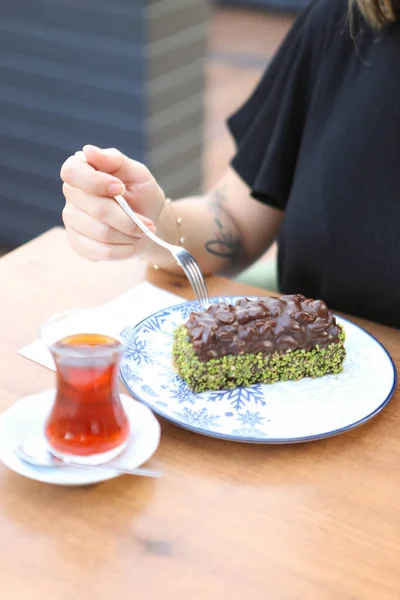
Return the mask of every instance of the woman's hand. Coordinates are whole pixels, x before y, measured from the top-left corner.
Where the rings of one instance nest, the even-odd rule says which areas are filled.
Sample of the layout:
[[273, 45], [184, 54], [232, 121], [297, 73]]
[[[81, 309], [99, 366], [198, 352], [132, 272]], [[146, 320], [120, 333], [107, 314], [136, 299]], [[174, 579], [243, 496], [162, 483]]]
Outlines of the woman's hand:
[[182, 273], [181, 269], [172, 261], [170, 252], [149, 240], [131, 220], [112, 197], [121, 194], [146, 225], [162, 239], [172, 244], [184, 243], [185, 248], [196, 258], [204, 274], [215, 273], [237, 273], [259, 257], [276, 238], [283, 218], [283, 213], [251, 198], [249, 189], [231, 167], [226, 170], [217, 186], [207, 194], [178, 199], [171, 205], [166, 204], [164, 193], [147, 168], [142, 164], [130, 159], [114, 149], [104, 150], [91, 146], [87, 146], [83, 149], [87, 162], [76, 156], [70, 157], [62, 166], [61, 175], [66, 203], [63, 213], [63, 218], [72, 248], [78, 253], [89, 260], [112, 260], [139, 257], [151, 264], [156, 264], [169, 272]]
[[63, 212], [63, 219], [72, 248], [78, 253], [89, 260], [118, 260], [143, 255], [149, 243], [148, 239], [112, 198], [117, 195], [122, 194], [131, 207], [151, 230], [155, 231], [158, 220], [165, 204], [165, 195], [146, 166], [127, 157], [115, 149], [103, 150], [93, 146], [85, 146], [83, 150], [87, 163], [76, 156], [69, 157], [61, 168], [61, 176], [66, 203]]

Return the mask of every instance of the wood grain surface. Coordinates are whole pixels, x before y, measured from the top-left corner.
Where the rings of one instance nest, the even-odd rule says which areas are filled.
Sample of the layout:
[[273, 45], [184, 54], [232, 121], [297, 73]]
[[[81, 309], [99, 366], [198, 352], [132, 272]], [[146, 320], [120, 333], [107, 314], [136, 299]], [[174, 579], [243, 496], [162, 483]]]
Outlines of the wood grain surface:
[[[242, 599], [255, 600], [398, 600], [400, 596], [400, 399], [398, 390], [386, 409], [370, 423], [344, 435], [308, 444], [273, 446], [236, 444], [191, 434], [163, 421], [161, 447], [150, 464], [159, 465], [167, 475], [159, 481], [125, 476], [96, 486], [76, 489], [46, 485], [23, 478], [0, 464], [0, 597], [9, 600], [101, 600], [134, 598], [176, 600]], [[17, 354], [18, 348], [36, 338], [40, 324], [48, 315], [63, 309], [98, 305], [113, 298], [144, 278], [147, 272], [141, 263], [91, 264], [71, 253], [64, 232], [57, 228], [0, 260], [1, 301], [0, 370], [0, 411], [4, 411], [21, 397], [52, 387], [54, 374]], [[374, 324], [362, 324], [386, 346], [399, 367], [400, 361], [400, 332]], [[221, 278], [208, 279], [211, 294], [250, 294], [258, 291]], [[191, 298], [185, 281], [177, 277], [153, 272], [147, 274], [157, 285]]]

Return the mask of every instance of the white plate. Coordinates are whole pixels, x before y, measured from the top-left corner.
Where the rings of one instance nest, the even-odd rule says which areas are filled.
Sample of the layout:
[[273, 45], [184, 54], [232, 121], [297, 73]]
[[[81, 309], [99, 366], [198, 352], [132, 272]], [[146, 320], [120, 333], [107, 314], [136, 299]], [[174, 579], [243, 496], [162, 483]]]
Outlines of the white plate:
[[[48, 390], [43, 393], [26, 397], [17, 402], [0, 416], [0, 460], [9, 468], [26, 477], [46, 483], [68, 486], [79, 486], [93, 484], [111, 479], [121, 475], [110, 469], [62, 467], [38, 467], [22, 461], [14, 452], [14, 448], [32, 436], [43, 436], [43, 426], [54, 400], [55, 390]], [[115, 461], [131, 468], [138, 467], [147, 461], [157, 449], [160, 441], [160, 425], [149, 408], [125, 395], [121, 395], [122, 402], [130, 423], [131, 430], [128, 445]]]
[[[375, 416], [387, 403], [393, 394], [396, 384], [396, 369], [390, 356], [379, 342], [359, 327], [344, 319], [336, 318], [345, 327], [347, 355], [343, 372], [338, 375], [329, 375], [319, 378], [288, 382], [281, 382], [270, 385], [260, 384], [228, 390], [195, 394], [191, 392], [186, 383], [174, 373], [171, 363], [171, 351], [174, 329], [187, 318], [192, 310], [199, 310], [196, 302], [189, 302], [160, 311], [147, 318], [135, 327], [126, 329], [122, 334], [131, 338], [121, 363], [121, 376], [126, 386], [132, 394], [161, 416], [182, 427], [206, 435], [241, 442], [266, 443], [288, 443], [314, 440], [338, 434], [360, 425]], [[237, 299], [228, 297], [211, 300], [233, 302]]]

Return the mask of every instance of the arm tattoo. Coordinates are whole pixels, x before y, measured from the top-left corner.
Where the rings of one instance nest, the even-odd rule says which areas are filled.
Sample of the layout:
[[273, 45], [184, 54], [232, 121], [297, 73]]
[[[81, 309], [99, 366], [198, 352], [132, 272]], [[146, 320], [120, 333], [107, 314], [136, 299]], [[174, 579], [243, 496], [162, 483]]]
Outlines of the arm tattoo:
[[235, 237], [231, 232], [225, 232], [222, 224], [216, 217], [215, 223], [218, 228], [214, 238], [205, 242], [205, 248], [209, 253], [219, 257], [229, 259], [232, 264], [237, 264], [242, 259], [242, 246], [239, 237]]
[[[205, 243], [205, 248], [209, 253], [222, 258], [228, 259], [232, 265], [238, 264], [242, 259], [244, 254], [240, 236], [234, 233], [230, 229], [229, 224], [232, 224], [228, 214], [225, 212], [224, 205], [227, 199], [225, 194], [226, 190], [226, 186], [217, 189], [209, 201], [209, 210], [214, 213], [214, 223], [216, 227], [216, 231], [214, 237]], [[224, 227], [224, 221], [228, 228]]]

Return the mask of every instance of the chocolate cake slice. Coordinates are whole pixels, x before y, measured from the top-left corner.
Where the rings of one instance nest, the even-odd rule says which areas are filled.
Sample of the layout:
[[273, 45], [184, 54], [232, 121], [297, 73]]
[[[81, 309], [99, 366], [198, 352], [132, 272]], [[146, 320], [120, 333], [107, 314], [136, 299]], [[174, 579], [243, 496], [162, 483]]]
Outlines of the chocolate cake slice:
[[339, 373], [342, 369], [346, 353], [344, 345], [345, 337], [344, 331], [323, 301], [310, 299], [298, 294], [278, 297], [264, 297], [253, 300], [245, 298], [239, 300], [233, 305], [224, 303], [212, 304], [205, 311], [191, 313], [189, 319], [175, 330], [172, 353], [177, 372], [194, 392], [246, 386], [255, 383], [273, 383], [279, 381], [296, 380], [306, 377], [319, 377], [326, 374]]

